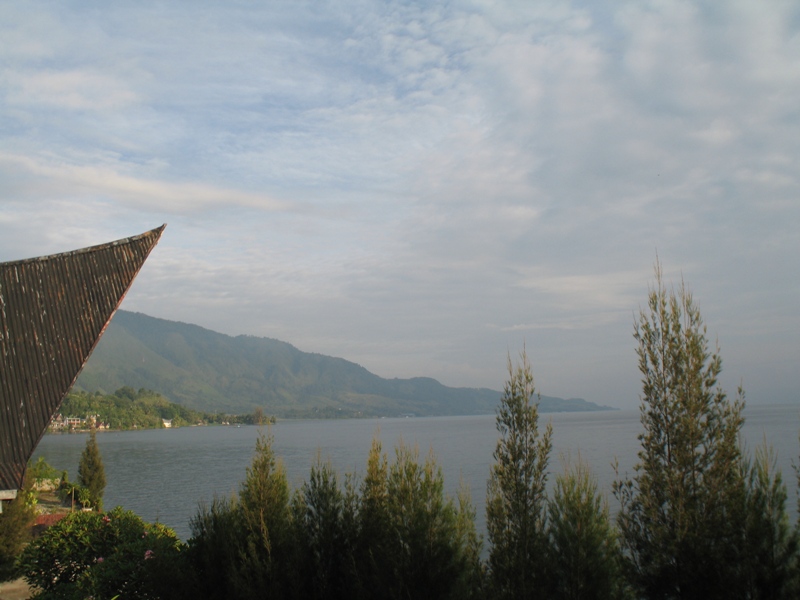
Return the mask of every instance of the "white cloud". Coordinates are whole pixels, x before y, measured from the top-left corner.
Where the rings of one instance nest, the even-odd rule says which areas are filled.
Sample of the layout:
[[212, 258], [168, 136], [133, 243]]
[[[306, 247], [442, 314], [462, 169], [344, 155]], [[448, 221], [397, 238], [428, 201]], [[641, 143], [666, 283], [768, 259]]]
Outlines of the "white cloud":
[[722, 145], [732, 142], [738, 135], [738, 129], [730, 123], [725, 118], [716, 118], [710, 123], [708, 127], [698, 131], [694, 134], [703, 141], [711, 145]]
[[139, 102], [139, 97], [125, 83], [116, 78], [91, 70], [64, 70], [28, 73], [6, 72], [4, 78], [8, 87], [6, 99], [11, 106], [41, 107], [71, 110], [94, 110], [99, 111], [118, 110]]
[[652, 271], [648, 266], [637, 271], [621, 272], [605, 271], [601, 273], [583, 274], [568, 274], [554, 273], [540, 267], [521, 267], [517, 283], [519, 287], [549, 296], [553, 306], [558, 308], [559, 312], [584, 311], [592, 311], [597, 314], [607, 311], [627, 311], [641, 296], [642, 283], [650, 278]]
[[48, 188], [52, 194], [109, 198], [143, 210], [154, 210], [167, 213], [190, 212], [223, 206], [241, 206], [269, 211], [286, 210], [288, 205], [267, 195], [245, 192], [233, 189], [224, 189], [200, 183], [181, 183], [153, 180], [121, 173], [108, 166], [71, 164], [56, 159], [40, 160], [28, 156], [3, 153], [0, 157], [0, 170], [23, 170], [28, 177], [35, 177], [45, 181], [35, 184], [37, 189]]
[[614, 405], [631, 368], [630, 316], [644, 299], [656, 251], [676, 278], [683, 272], [714, 319], [731, 330], [735, 356], [747, 357], [747, 340], [759, 339], [759, 365], [774, 358], [763, 341], [783, 321], [790, 331], [775, 347], [785, 348], [798, 339], [793, 281], [800, 249], [797, 236], [800, 147], [796, 102], [800, 94], [800, 20], [796, 3], [741, 1], [714, 4], [661, 0], [646, 3], [486, 2], [399, 5], [374, 1], [326, 4], [152, 5], [120, 2], [98, 14], [69, 3], [29, 11], [24, 4], [3, 7], [0, 30], [2, 138], [0, 142], [0, 249], [67, 248], [102, 241], [102, 231], [127, 236], [168, 220], [170, 226], [127, 302], [159, 316], [188, 319], [232, 333], [275, 335], [306, 348], [351, 357], [385, 375], [433, 374], [452, 384], [499, 383], [507, 353], [528, 338], [543, 369], [542, 381]]

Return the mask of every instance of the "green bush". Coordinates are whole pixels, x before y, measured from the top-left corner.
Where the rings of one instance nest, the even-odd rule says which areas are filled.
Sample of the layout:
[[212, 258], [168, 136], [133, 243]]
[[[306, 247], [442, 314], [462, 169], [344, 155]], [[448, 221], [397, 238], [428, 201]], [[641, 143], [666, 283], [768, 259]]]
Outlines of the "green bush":
[[33, 523], [36, 515], [34, 504], [29, 501], [33, 497], [31, 493], [33, 479], [26, 475], [24, 487], [18, 494], [17, 498], [3, 506], [3, 511], [0, 515], [0, 581], [5, 581], [16, 578], [15, 561], [30, 537], [30, 527]]
[[62, 478], [61, 482], [57, 491], [58, 496], [62, 504], [69, 505], [74, 508], [76, 504], [83, 508], [91, 508], [91, 496], [89, 490], [77, 483], [69, 482], [66, 478]]
[[241, 567], [239, 558], [244, 551], [246, 542], [246, 531], [238, 499], [235, 495], [231, 498], [215, 497], [210, 505], [201, 503], [197, 514], [190, 521], [192, 536], [188, 543], [187, 554], [189, 565], [194, 574], [193, 578], [198, 588], [203, 590], [202, 597], [208, 600], [226, 600], [246, 596], [240, 590], [241, 585], [237, 583], [239, 571]]
[[302, 597], [313, 599], [324, 598], [332, 600], [352, 597], [354, 570], [353, 549], [355, 541], [355, 507], [339, 484], [338, 476], [328, 461], [324, 463], [318, 455], [307, 482], [295, 493], [292, 501], [294, 536], [297, 545], [295, 571], [300, 575], [297, 579], [297, 590]]
[[330, 464], [318, 457], [307, 480], [290, 499], [285, 470], [273, 452], [271, 435], [261, 435], [257, 441], [255, 455], [239, 494], [230, 499], [216, 498], [210, 506], [203, 505], [191, 522], [192, 533], [187, 552], [194, 579], [205, 598], [260, 598], [361, 599], [452, 598], [465, 599], [478, 596], [483, 586], [479, 538], [475, 531], [475, 511], [464, 491], [455, 499], [445, 495], [443, 474], [431, 455], [422, 462], [417, 449], [399, 444], [394, 462], [390, 464], [377, 437], [373, 442], [363, 483], [360, 487], [353, 475], [347, 475], [342, 482]]
[[215, 498], [211, 506], [201, 505], [198, 513], [191, 522], [193, 536], [189, 541], [189, 561], [194, 573], [194, 578], [204, 598], [290, 598], [295, 586], [292, 572], [295, 541], [292, 531], [289, 488], [285, 468], [272, 449], [272, 435], [262, 432], [257, 440], [254, 456], [238, 495], [229, 499]]
[[570, 466], [567, 461], [564, 473], [557, 476], [554, 490], [548, 504], [548, 574], [550, 581], [549, 597], [563, 599], [609, 600], [624, 598], [627, 591], [624, 584], [622, 568], [623, 560], [616, 533], [610, 521], [608, 505], [601, 495], [596, 480], [585, 463], [580, 458]]
[[110, 598], [117, 596], [124, 598], [174, 598], [183, 587], [180, 583], [182, 568], [182, 545], [173, 531], [160, 524], [148, 524], [132, 512], [117, 508], [108, 513], [86, 512], [71, 513], [49, 529], [23, 551], [18, 562], [20, 571], [30, 585], [42, 590], [35, 598]]
[[40, 456], [36, 462], [37, 463], [28, 463], [28, 468], [27, 472], [37, 486], [46, 481], [51, 481], [59, 478], [60, 474], [58, 470], [48, 464], [43, 456]]

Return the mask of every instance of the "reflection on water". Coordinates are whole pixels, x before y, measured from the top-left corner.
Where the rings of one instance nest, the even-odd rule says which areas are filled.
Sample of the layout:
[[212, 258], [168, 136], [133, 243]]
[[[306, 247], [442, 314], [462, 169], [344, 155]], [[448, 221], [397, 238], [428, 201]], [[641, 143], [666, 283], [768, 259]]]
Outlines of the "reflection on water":
[[[98, 442], [105, 465], [107, 484], [104, 503], [107, 508], [120, 505], [139, 514], [147, 521], [159, 521], [173, 528], [184, 541], [190, 536], [189, 519], [195, 514], [199, 503], [237, 490], [251, 459], [259, 429], [253, 426], [231, 427], [216, 426], [173, 429], [99, 433]], [[462, 479], [471, 491], [480, 532], [485, 530], [485, 497], [487, 481], [497, 438], [494, 416], [477, 416], [366, 420], [282, 421], [273, 426], [276, 453], [284, 460], [292, 486], [301, 486], [319, 449], [340, 473], [353, 472], [363, 473], [372, 437], [378, 431], [385, 450], [391, 455], [398, 440], [419, 446], [422, 456], [432, 449], [443, 470], [448, 491], [454, 495]], [[636, 460], [640, 427], [638, 410], [591, 413], [562, 413], [541, 415], [540, 425], [552, 420], [554, 431], [554, 449], [550, 471], [561, 472], [562, 457], [576, 457], [578, 453], [590, 465], [602, 488], [608, 493], [612, 512], [616, 511], [616, 501], [609, 495], [614, 476], [612, 462], [618, 457], [621, 473], [630, 472]], [[794, 519], [796, 490], [792, 459], [798, 455], [798, 407], [783, 405], [747, 408], [744, 438], [751, 449], [766, 437], [778, 452], [779, 462], [789, 489], [788, 509]], [[41, 455], [58, 470], [67, 470], [71, 480], [77, 479], [77, 466], [86, 435], [46, 435], [34, 453], [34, 461]]]

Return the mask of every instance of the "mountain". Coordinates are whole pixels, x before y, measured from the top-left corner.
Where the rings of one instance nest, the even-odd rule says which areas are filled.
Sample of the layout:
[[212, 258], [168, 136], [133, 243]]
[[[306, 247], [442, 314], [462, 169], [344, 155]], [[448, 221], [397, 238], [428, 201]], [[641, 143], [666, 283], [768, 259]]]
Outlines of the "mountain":
[[[492, 414], [499, 402], [500, 392], [483, 388], [449, 388], [430, 378], [386, 379], [376, 376], [357, 364], [338, 358], [303, 352], [283, 341], [243, 335], [232, 337], [193, 325], [120, 310], [115, 315], [77, 381], [76, 387], [85, 391], [110, 393], [124, 386], [155, 390], [172, 401], [198, 410], [231, 413], [249, 413], [260, 407], [265, 413], [283, 417], [307, 417]], [[544, 412], [601, 410], [605, 408], [581, 399], [566, 400], [542, 396], [540, 410]]]

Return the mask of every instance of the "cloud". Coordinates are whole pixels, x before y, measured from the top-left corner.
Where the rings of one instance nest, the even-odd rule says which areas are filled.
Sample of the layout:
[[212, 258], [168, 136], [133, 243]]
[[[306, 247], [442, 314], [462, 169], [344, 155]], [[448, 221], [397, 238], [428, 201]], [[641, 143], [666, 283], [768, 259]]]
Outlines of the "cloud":
[[16, 177], [20, 176], [40, 180], [33, 187], [37, 196], [45, 188], [53, 194], [110, 198], [129, 206], [134, 206], [142, 210], [156, 210], [167, 213], [190, 212], [223, 206], [227, 207], [238, 206], [270, 211], [287, 210], [288, 204], [263, 194], [251, 193], [233, 189], [224, 189], [200, 183], [180, 183], [154, 180], [121, 173], [108, 165], [70, 164], [52, 157], [49, 161], [28, 156], [0, 153], [0, 171], [17, 171]]
[[72, 70], [68, 71], [48, 71], [23, 74], [16, 72], [6, 72], [5, 77], [8, 87], [6, 100], [12, 107], [19, 106], [53, 109], [104, 111], [122, 109], [139, 102], [139, 97], [128, 86], [118, 79], [92, 70]]
[[[644, 300], [656, 251], [674, 281], [683, 274], [701, 301], [709, 323], [737, 341], [731, 352], [745, 363], [747, 340], [759, 341], [759, 365], [798, 339], [793, 281], [800, 249], [794, 225], [800, 220], [800, 148], [796, 102], [800, 94], [800, 15], [794, 2], [666, 2], [396, 4], [372, 1], [337, 4], [203, 4], [202, 9], [123, 2], [98, 13], [67, 2], [31, 11], [24, 4], [4, 6], [0, 28], [2, 138], [0, 142], [0, 251], [40, 253], [137, 233], [166, 221], [170, 226], [127, 302], [146, 312], [238, 333], [272, 334], [308, 349], [350, 357], [385, 375], [432, 374], [452, 384], [501, 384], [506, 354], [528, 339], [551, 392], [611, 402], [636, 391], [619, 383], [635, 370], [630, 337], [630, 316]], [[791, 331], [770, 351], [766, 342], [782, 321]]]
[[608, 272], [577, 275], [554, 273], [539, 267], [524, 267], [520, 269], [517, 285], [522, 288], [531, 290], [553, 297], [556, 304], [566, 310], [592, 309], [598, 312], [629, 307], [640, 295], [641, 282], [647, 280], [653, 274], [650, 268], [627, 272]]

